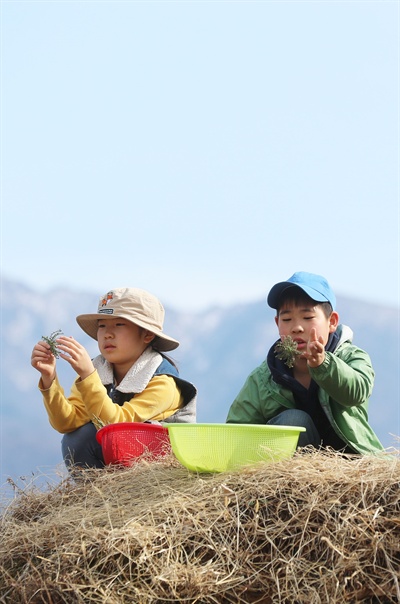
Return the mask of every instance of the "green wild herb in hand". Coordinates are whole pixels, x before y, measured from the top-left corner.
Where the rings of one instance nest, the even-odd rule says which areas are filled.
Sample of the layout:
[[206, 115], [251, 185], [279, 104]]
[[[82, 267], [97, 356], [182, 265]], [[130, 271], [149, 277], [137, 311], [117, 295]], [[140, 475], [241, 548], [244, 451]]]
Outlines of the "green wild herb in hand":
[[92, 418], [92, 422], [97, 430], [99, 430], [109, 424], [104, 422], [103, 421], [101, 418], [95, 415], [93, 415]]
[[282, 360], [289, 368], [293, 368], [296, 358], [302, 354], [297, 347], [297, 342], [294, 341], [291, 336], [285, 336], [281, 341], [276, 344], [274, 351], [278, 359]]
[[63, 334], [62, 330], [58, 329], [60, 330], [55, 331], [50, 334], [50, 336], [42, 336], [42, 340], [48, 343], [50, 347], [50, 349], [55, 358], [59, 358], [59, 352], [57, 348], [57, 345], [56, 338]]

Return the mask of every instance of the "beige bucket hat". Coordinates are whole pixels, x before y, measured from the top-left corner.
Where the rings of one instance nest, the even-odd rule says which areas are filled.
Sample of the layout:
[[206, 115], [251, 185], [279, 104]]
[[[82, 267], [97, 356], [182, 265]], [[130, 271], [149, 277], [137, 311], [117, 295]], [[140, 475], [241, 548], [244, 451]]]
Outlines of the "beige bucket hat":
[[93, 339], [97, 340], [97, 328], [98, 320], [105, 317], [112, 318], [123, 318], [154, 333], [156, 337], [152, 342], [152, 346], [159, 351], [167, 351], [175, 349], [179, 346], [179, 342], [163, 333], [163, 325], [165, 313], [164, 308], [161, 303], [155, 296], [144, 290], [136, 288], [118, 288], [108, 291], [104, 296], [100, 296], [97, 313], [89, 314], [83, 314], [76, 317], [76, 320], [80, 327]]

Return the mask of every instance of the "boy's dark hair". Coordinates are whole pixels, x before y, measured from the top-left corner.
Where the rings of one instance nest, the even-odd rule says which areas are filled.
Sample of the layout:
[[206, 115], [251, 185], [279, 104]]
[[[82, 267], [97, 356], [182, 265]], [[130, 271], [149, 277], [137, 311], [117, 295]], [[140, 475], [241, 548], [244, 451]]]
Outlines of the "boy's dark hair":
[[290, 287], [285, 290], [282, 294], [279, 300], [277, 311], [277, 315], [279, 315], [280, 310], [283, 305], [287, 303], [292, 303], [296, 306], [299, 306], [301, 303], [312, 304], [312, 306], [320, 306], [326, 317], [329, 318], [333, 310], [331, 304], [328, 302], [319, 302], [314, 300], [305, 293], [301, 288], [297, 287]]

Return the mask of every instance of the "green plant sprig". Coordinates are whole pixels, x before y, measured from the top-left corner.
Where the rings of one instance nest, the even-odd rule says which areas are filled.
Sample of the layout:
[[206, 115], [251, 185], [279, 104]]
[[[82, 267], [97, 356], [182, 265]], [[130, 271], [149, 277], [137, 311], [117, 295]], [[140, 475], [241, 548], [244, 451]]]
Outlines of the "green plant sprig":
[[63, 334], [62, 330], [58, 329], [60, 330], [55, 331], [50, 334], [50, 336], [42, 336], [42, 340], [49, 344], [50, 348], [51, 351], [55, 358], [59, 358], [59, 352], [57, 348], [57, 345], [56, 338]]
[[282, 360], [290, 369], [294, 366], [296, 358], [302, 354], [298, 349], [297, 341], [296, 343], [290, 335], [285, 337], [275, 345], [274, 351], [278, 359]]
[[109, 424], [109, 422], [105, 422], [99, 417], [95, 415], [92, 415], [92, 422], [94, 425], [97, 431]]

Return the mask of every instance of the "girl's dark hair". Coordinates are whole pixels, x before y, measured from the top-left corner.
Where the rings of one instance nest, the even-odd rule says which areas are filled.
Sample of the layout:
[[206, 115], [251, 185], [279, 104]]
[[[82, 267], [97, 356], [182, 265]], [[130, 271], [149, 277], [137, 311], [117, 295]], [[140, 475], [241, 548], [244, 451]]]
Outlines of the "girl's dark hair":
[[174, 360], [168, 355], [167, 355], [163, 352], [159, 351], [155, 348], [153, 349], [160, 353], [162, 357], [168, 361], [178, 370], [178, 367]]
[[328, 302], [319, 302], [314, 300], [304, 292], [301, 288], [297, 287], [290, 287], [283, 292], [279, 300], [277, 314], [279, 314], [281, 308], [284, 304], [289, 303], [293, 303], [296, 307], [303, 303], [307, 304], [311, 304], [313, 306], [320, 306], [326, 317], [329, 318], [333, 310], [331, 304]]
[[[149, 347], [150, 346], [164, 358], [172, 364], [177, 370], [179, 369], [175, 361], [164, 352], [158, 350], [157, 346], [157, 342], [158, 338], [156, 337], [154, 340], [149, 343]], [[141, 327], [139, 328], [143, 331], [145, 331], [145, 328]]]

